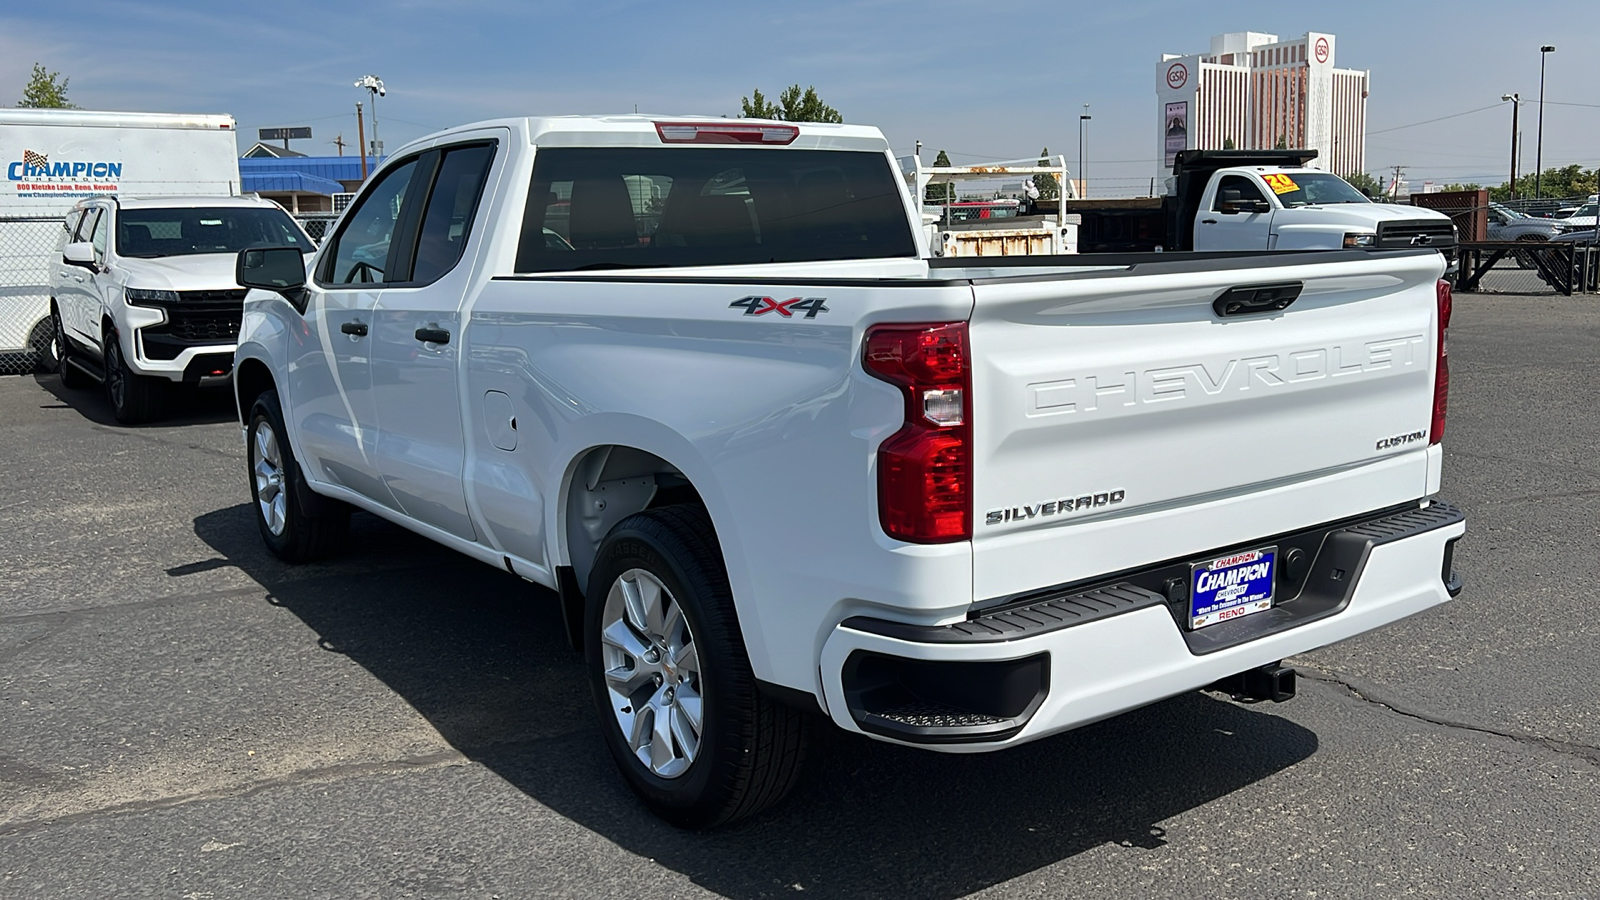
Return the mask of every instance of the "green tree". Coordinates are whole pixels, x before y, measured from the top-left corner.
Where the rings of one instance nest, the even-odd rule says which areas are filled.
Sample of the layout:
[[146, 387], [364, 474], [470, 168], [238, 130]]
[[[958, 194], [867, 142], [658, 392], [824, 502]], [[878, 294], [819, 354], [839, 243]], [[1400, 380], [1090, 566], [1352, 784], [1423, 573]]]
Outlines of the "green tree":
[[1362, 193], [1370, 197], [1377, 196], [1381, 191], [1381, 187], [1378, 181], [1368, 173], [1357, 172], [1342, 176], [1345, 180]]
[[838, 111], [822, 102], [813, 85], [802, 89], [797, 83], [782, 91], [776, 104], [767, 100], [759, 90], [753, 90], [751, 97], [741, 97], [742, 117], [774, 119], [779, 121], [840, 123], [844, 120]]
[[950, 167], [952, 164], [945, 150], [941, 149], [937, 154], [933, 166], [936, 167]]
[[[1043, 173], [1039, 173], [1032, 176], [1032, 181], [1039, 194], [1039, 199], [1059, 199], [1061, 185], [1053, 175]], [[1050, 166], [1048, 146], [1041, 150], [1039, 166]]]
[[[1539, 181], [1537, 194], [1545, 198], [1581, 198], [1597, 192], [1597, 169], [1584, 169], [1578, 164], [1561, 167], [1546, 168]], [[1521, 199], [1535, 198], [1535, 176], [1530, 172], [1517, 178], [1515, 197]], [[1489, 187], [1491, 199], [1497, 201], [1513, 199], [1509, 182], [1504, 182], [1497, 186]]]
[[1286, 135], [1280, 135], [1275, 145], [1275, 149], [1288, 149]]
[[23, 99], [16, 105], [21, 108], [39, 108], [72, 109], [79, 108], [67, 100], [68, 79], [61, 77], [59, 72], [47, 71], [40, 63], [34, 63], [31, 77], [23, 92]]
[[1229, 150], [1237, 149], [1234, 140], [1230, 137], [1224, 139], [1224, 141], [1222, 149]]

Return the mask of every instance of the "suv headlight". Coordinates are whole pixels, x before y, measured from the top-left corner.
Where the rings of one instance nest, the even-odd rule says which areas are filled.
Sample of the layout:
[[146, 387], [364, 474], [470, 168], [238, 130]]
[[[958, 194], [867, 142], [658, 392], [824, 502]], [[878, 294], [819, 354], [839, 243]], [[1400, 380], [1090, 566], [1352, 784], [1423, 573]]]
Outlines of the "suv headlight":
[[128, 303], [137, 305], [142, 304], [160, 305], [179, 302], [180, 298], [176, 291], [166, 290], [150, 290], [131, 288], [126, 288], [125, 296]]
[[1342, 245], [1346, 249], [1353, 248], [1370, 248], [1375, 246], [1376, 242], [1376, 235], [1373, 233], [1344, 233]]

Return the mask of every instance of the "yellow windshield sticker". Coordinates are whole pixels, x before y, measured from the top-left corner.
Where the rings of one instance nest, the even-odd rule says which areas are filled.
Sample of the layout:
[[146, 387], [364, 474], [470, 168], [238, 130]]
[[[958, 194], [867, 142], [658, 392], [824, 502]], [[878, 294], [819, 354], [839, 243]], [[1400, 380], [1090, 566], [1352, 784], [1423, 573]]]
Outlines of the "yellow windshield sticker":
[[1263, 176], [1269, 187], [1277, 194], [1283, 194], [1299, 190], [1299, 187], [1290, 176], [1283, 174], [1268, 174]]

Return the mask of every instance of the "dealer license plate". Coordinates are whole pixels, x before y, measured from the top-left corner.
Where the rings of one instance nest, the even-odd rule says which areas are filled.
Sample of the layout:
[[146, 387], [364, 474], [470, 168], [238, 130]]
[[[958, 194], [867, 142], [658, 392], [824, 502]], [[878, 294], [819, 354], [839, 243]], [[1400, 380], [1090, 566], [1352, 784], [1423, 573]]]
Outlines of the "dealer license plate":
[[1245, 551], [1191, 565], [1189, 622], [1191, 630], [1201, 628], [1269, 609], [1273, 604], [1277, 547]]

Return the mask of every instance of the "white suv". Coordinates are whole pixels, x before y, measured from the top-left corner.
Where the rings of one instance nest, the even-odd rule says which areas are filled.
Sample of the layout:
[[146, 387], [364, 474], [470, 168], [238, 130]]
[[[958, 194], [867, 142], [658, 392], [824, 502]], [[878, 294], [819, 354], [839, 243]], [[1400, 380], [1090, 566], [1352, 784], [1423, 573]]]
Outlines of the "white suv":
[[133, 199], [95, 198], [79, 202], [64, 220], [57, 265], [51, 272], [51, 311], [55, 347], [64, 387], [77, 388], [103, 382], [116, 419], [128, 425], [157, 415], [168, 383], [210, 384], [229, 380], [245, 292], [235, 281], [235, 261], [239, 250], [258, 245], [291, 245], [310, 251], [314, 245], [288, 214], [274, 202], [251, 197]]

